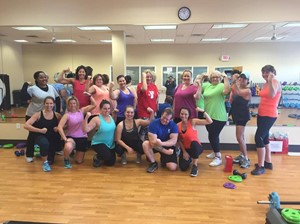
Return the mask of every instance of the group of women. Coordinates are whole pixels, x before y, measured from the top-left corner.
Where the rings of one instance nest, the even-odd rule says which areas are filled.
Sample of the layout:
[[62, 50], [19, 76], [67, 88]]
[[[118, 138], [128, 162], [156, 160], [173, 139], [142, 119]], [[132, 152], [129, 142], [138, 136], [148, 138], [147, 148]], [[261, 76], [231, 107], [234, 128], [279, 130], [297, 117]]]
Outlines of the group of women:
[[[72, 84], [74, 93], [67, 101], [67, 112], [61, 117], [58, 113], [51, 112], [59, 102], [58, 93], [47, 84], [48, 76], [40, 70], [34, 74], [36, 85], [29, 87], [27, 91], [31, 99], [26, 115], [26, 121], [25, 128], [29, 130], [29, 134], [27, 143], [26, 160], [32, 163], [34, 143], [41, 147], [41, 154], [44, 160], [43, 171], [51, 171], [50, 165], [54, 162], [55, 151], [59, 146], [59, 139], [64, 140], [64, 160], [65, 168], [71, 168], [70, 155], [75, 148], [76, 151], [75, 162], [83, 163], [85, 151], [88, 147], [88, 138], [87, 133], [93, 132], [91, 146], [96, 153], [93, 159], [93, 166], [98, 167], [103, 164], [111, 166], [115, 164], [117, 154], [121, 157], [122, 164], [126, 164], [126, 153], [137, 155], [136, 163], [139, 163], [143, 153], [141, 133], [137, 134], [140, 129], [146, 134], [146, 128], [154, 117], [158, 103], [158, 89], [154, 82], [154, 77], [151, 71], [145, 71], [142, 75], [142, 81], [135, 89], [127, 85], [125, 77], [121, 75], [116, 78], [120, 87], [113, 91], [114, 83], [108, 84], [109, 80], [106, 75], [96, 74], [91, 82], [84, 66], [79, 66], [76, 70], [74, 78], [65, 78], [64, 74], [70, 70], [64, 69], [57, 80], [64, 84]], [[209, 141], [213, 150], [207, 157], [213, 159], [209, 166], [218, 166], [222, 164], [219, 136], [228, 118], [225, 108], [225, 96], [231, 92], [232, 113], [233, 119], [237, 126], [236, 133], [241, 152], [240, 156], [235, 158], [243, 168], [248, 168], [250, 164], [244, 138], [244, 130], [249, 117], [248, 105], [251, 95], [250, 91], [247, 87], [249, 76], [245, 73], [232, 75], [232, 85], [231, 87], [227, 76], [217, 71], [212, 72], [210, 76], [203, 74], [192, 83], [192, 72], [186, 69], [182, 75], [182, 83], [175, 88], [173, 106], [175, 114], [174, 121], [179, 125], [179, 143], [181, 150], [179, 158], [180, 168], [185, 171], [191, 162], [192, 166], [191, 176], [195, 175], [198, 158], [202, 151], [201, 145], [196, 135], [195, 125], [206, 125]], [[279, 83], [275, 78], [276, 72], [273, 66], [267, 65], [262, 68], [262, 74], [266, 82], [261, 92], [261, 101], [258, 112], [258, 126], [255, 138], [258, 155], [258, 162], [252, 172], [253, 175], [264, 174], [265, 168], [272, 169], [271, 156], [269, 148], [268, 133], [276, 119], [277, 115], [276, 110], [280, 96], [281, 88]], [[202, 118], [205, 113], [204, 119], [198, 119], [199, 110]], [[201, 109], [196, 111], [197, 105], [202, 105]], [[135, 118], [136, 109], [138, 119]]]

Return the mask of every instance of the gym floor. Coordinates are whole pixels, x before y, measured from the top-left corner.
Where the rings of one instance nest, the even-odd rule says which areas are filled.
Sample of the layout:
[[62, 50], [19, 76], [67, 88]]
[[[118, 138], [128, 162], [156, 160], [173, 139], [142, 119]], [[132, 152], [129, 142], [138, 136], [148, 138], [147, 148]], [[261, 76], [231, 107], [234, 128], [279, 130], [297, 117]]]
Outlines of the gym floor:
[[[240, 183], [236, 183], [237, 189], [232, 190], [223, 188], [223, 185], [231, 173], [225, 173], [222, 166], [213, 168], [208, 166], [210, 160], [204, 157], [211, 151], [204, 151], [199, 160], [199, 175], [195, 177], [189, 177], [190, 169], [186, 172], [177, 171], [171, 172], [161, 168], [151, 174], [144, 172], [148, 165], [144, 156], [142, 164], [135, 164], [135, 156], [129, 156], [127, 165], [121, 165], [118, 157], [115, 167], [108, 167], [92, 168], [92, 161], [93, 151], [87, 151], [84, 164], [78, 165], [72, 162], [73, 168], [69, 170], [63, 167], [63, 156], [58, 155], [50, 173], [43, 172], [41, 168], [42, 164], [41, 158], [32, 163], [26, 163], [24, 157], [15, 157], [14, 149], [0, 149], [0, 174], [1, 178], [0, 191], [1, 196], [0, 205], [0, 222], [11, 220], [40, 222], [63, 223], [136, 223], [151, 224], [155, 223], [172, 224], [216, 223], [239, 224], [243, 223], [260, 224], [265, 222], [266, 214], [269, 210], [268, 205], [256, 205], [257, 200], [267, 200], [270, 193], [274, 191], [278, 193], [282, 201], [300, 201], [299, 191], [300, 187], [299, 174], [299, 157], [277, 154], [273, 155], [274, 171], [267, 170], [263, 176], [252, 176], [250, 172], [257, 160], [256, 152], [250, 150], [249, 155], [252, 164], [249, 169], [241, 169], [235, 164], [233, 168], [248, 174], [247, 179]], [[236, 156], [239, 152], [233, 151], [224, 151], [222, 156], [229, 155]], [[300, 208], [294, 205], [290, 208]]]

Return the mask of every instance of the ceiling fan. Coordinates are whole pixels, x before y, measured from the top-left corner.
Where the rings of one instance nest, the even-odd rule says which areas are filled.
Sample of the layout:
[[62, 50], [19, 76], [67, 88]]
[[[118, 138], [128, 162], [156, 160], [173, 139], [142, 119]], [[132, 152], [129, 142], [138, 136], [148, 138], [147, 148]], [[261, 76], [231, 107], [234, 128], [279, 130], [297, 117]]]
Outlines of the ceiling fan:
[[52, 36], [50, 41], [40, 41], [36, 43], [47, 44], [53, 44], [57, 42], [56, 35], [53, 28], [52, 29]]
[[276, 25], [273, 25], [273, 34], [271, 38], [272, 41], [274, 41], [282, 38], [278, 38], [276, 34]]

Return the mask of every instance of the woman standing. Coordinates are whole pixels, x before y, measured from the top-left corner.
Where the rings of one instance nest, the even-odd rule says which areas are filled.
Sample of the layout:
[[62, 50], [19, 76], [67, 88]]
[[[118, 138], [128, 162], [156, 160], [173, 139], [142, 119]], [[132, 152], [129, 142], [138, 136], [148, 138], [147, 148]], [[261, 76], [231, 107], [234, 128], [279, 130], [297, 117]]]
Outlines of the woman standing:
[[125, 109], [128, 105], [133, 106], [134, 110], [136, 107], [137, 99], [136, 92], [126, 86], [126, 82], [125, 77], [124, 75], [120, 75], [117, 77], [117, 81], [119, 85], [119, 88], [113, 91], [114, 83], [112, 82], [110, 83], [109, 88], [110, 98], [117, 101], [117, 105], [116, 107], [118, 114], [117, 113], [116, 125], [118, 125], [121, 121], [125, 119], [126, 114], [125, 113]]
[[[90, 100], [92, 104], [87, 106], [79, 109], [79, 100], [74, 96], [72, 96], [67, 99], [67, 112], [63, 116], [58, 126], [58, 130], [62, 139], [65, 141], [64, 148], [64, 162], [65, 168], [69, 169], [72, 167], [69, 159], [70, 155], [75, 148], [76, 154], [75, 159], [76, 163], [80, 164], [83, 162], [84, 156], [88, 146], [87, 137], [87, 133], [84, 132], [82, 128], [82, 124], [84, 121], [84, 117], [88, 111], [90, 111], [95, 108], [95, 102], [92, 96]], [[66, 124], [66, 133], [65, 135], [64, 128]]]
[[[205, 110], [213, 120], [213, 123], [206, 125], [206, 128], [208, 132], [208, 136], [210, 144], [213, 150], [214, 151], [210, 154], [206, 157], [214, 160], [208, 165], [213, 166], [218, 166], [222, 164], [222, 159], [220, 149], [220, 142], [219, 137], [220, 133], [225, 125], [227, 120], [227, 115], [225, 107], [225, 95], [230, 94], [230, 87], [228, 79], [226, 75], [221, 73], [218, 71], [213, 71], [210, 75], [210, 82], [206, 82], [202, 83], [202, 89], [204, 100]], [[224, 81], [224, 83], [221, 83], [222, 78]], [[205, 77], [204, 75], [202, 81]]]
[[99, 74], [96, 74], [93, 78], [93, 85], [88, 89], [87, 93], [90, 95], [92, 95], [96, 103], [96, 106], [91, 112], [92, 115], [95, 116], [100, 114], [100, 104], [104, 99], [109, 101], [110, 100], [108, 87], [105, 85], [104, 84], [104, 80], [103, 75]]
[[189, 70], [184, 70], [181, 77], [182, 77], [182, 83], [175, 89], [174, 96], [173, 106], [175, 114], [174, 117], [175, 117], [174, 121], [176, 123], [180, 122], [180, 110], [182, 107], [186, 107], [190, 109], [191, 113], [190, 115], [192, 119], [197, 117], [197, 111], [195, 110], [196, 106], [196, 100], [200, 99], [201, 91], [201, 86], [199, 81], [197, 80], [195, 84], [196, 85], [192, 84], [192, 72]]
[[85, 90], [89, 88], [90, 84], [90, 77], [87, 75], [85, 66], [81, 65], [76, 68], [75, 74], [75, 78], [65, 78], [65, 74], [70, 72], [69, 68], [63, 70], [60, 74], [57, 82], [64, 84], [72, 84], [73, 86], [73, 95], [78, 99], [79, 103], [79, 108], [84, 107], [90, 104], [90, 100], [89, 96], [83, 94]]
[[211, 124], [212, 120], [208, 114], [201, 108], [197, 108], [197, 111], [201, 112], [205, 115], [205, 119], [201, 119], [195, 118], [191, 119], [190, 116], [191, 113], [189, 108], [183, 106], [180, 110], [180, 116], [181, 122], [178, 123], [179, 142], [181, 150], [179, 157], [179, 166], [182, 171], [186, 171], [189, 167], [192, 162], [192, 168], [190, 174], [190, 176], [194, 177], [198, 175], [198, 170], [197, 166], [199, 155], [202, 153], [203, 149], [198, 137], [198, 133], [196, 129], [196, 125], [204, 125]]
[[60, 137], [57, 131], [58, 122], [61, 117], [59, 113], [53, 111], [55, 103], [54, 97], [48, 96], [44, 99], [44, 109], [32, 115], [30, 119], [25, 122], [24, 128], [32, 133], [35, 144], [39, 145], [40, 149], [40, 152], [43, 162], [42, 170], [46, 172], [50, 172], [51, 170], [50, 164], [54, 163], [55, 152], [58, 147], [60, 147]]
[[241, 153], [240, 155], [234, 158], [233, 162], [239, 164], [241, 168], [248, 168], [250, 165], [250, 161], [248, 157], [246, 143], [244, 134], [246, 123], [250, 120], [249, 103], [251, 99], [251, 91], [247, 86], [249, 83], [249, 79], [250, 75], [246, 71], [240, 74], [236, 73], [232, 75], [232, 87], [230, 99], [231, 99], [231, 113], [233, 121], [236, 126], [236, 138], [239, 144], [239, 148]]
[[[154, 82], [155, 78], [153, 74], [154, 73], [149, 70], [147, 70], [142, 73], [142, 82], [138, 84], [137, 89], [137, 104], [138, 118], [144, 119], [145, 120], [149, 120], [150, 116], [150, 114], [148, 108], [151, 108], [154, 112], [155, 113], [158, 109], [158, 89]], [[148, 131], [147, 127], [142, 127], [139, 132], [140, 136], [141, 139], [144, 140], [148, 138]]]
[[[44, 74], [46, 73], [42, 71], [36, 71], [33, 76], [35, 81], [35, 85], [28, 87], [30, 85], [27, 83], [24, 84], [22, 90], [22, 94], [27, 96], [27, 99], [30, 100], [29, 106], [27, 107], [26, 114], [26, 118], [25, 116], [26, 121], [30, 119], [30, 117], [34, 115], [35, 113], [39, 112], [43, 109], [44, 103], [44, 101], [47, 96], [51, 96], [54, 100], [55, 98], [56, 110], [58, 112], [60, 112], [60, 104], [61, 106], [59, 95], [53, 86], [49, 85], [48, 84], [48, 75]], [[27, 138], [26, 158], [26, 162], [33, 162], [34, 150], [34, 136], [30, 131]], [[49, 161], [50, 163], [54, 161]]]
[[134, 107], [129, 105], [127, 106], [126, 106], [124, 114], [125, 114], [125, 119], [118, 124], [117, 127], [115, 135], [116, 141], [117, 142], [116, 149], [117, 154], [121, 156], [121, 164], [125, 165], [126, 164], [127, 164], [126, 156], [125, 152], [129, 154], [131, 154], [136, 153], [137, 155], [136, 163], [140, 163], [141, 161], [141, 156], [143, 153], [142, 142], [138, 134], [138, 130], [140, 127], [144, 127], [148, 126], [150, 122], [154, 119], [154, 113], [152, 109], [150, 108], [148, 109], [151, 115], [149, 120], [138, 119], [134, 119]]
[[278, 116], [277, 108], [281, 95], [281, 86], [279, 82], [275, 77], [276, 73], [274, 66], [270, 65], [265, 65], [261, 70], [262, 76], [266, 81], [261, 90], [259, 94], [261, 98], [258, 109], [257, 122], [257, 128], [255, 136], [255, 140], [257, 152], [258, 160], [258, 164], [255, 164], [255, 169], [251, 171], [251, 175], [260, 175], [265, 173], [265, 169], [273, 170], [273, 165], [271, 159], [271, 153], [269, 145], [269, 131], [275, 122]]
[[88, 132], [96, 128], [97, 130], [95, 134], [92, 139], [91, 146], [97, 154], [93, 158], [93, 167], [99, 167], [103, 164], [109, 166], [113, 166], [116, 160], [115, 149], [114, 134], [116, 126], [114, 120], [110, 115], [111, 109], [111, 105], [109, 101], [103, 100], [100, 104], [100, 115], [95, 117], [88, 123], [88, 118], [92, 115], [88, 112], [83, 123], [83, 131]]

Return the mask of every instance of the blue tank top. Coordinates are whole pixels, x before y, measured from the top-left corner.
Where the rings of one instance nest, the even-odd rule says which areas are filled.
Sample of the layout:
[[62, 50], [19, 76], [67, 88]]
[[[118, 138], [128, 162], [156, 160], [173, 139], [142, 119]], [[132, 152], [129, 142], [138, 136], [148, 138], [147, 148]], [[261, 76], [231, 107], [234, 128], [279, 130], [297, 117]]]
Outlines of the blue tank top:
[[100, 121], [100, 126], [94, 135], [92, 140], [91, 145], [104, 144], [109, 148], [112, 149], [115, 147], [114, 136], [114, 134], [116, 126], [114, 121], [110, 115], [110, 122], [108, 122], [104, 119], [102, 115], [100, 113], [99, 117]]
[[134, 95], [130, 90], [131, 89], [127, 88], [129, 91], [129, 94], [125, 94], [124, 92], [120, 90], [119, 99], [118, 97], [117, 104], [117, 108], [119, 111], [117, 116], [120, 117], [125, 117], [124, 113], [125, 111], [126, 106], [129, 105], [133, 106], [134, 104]]

